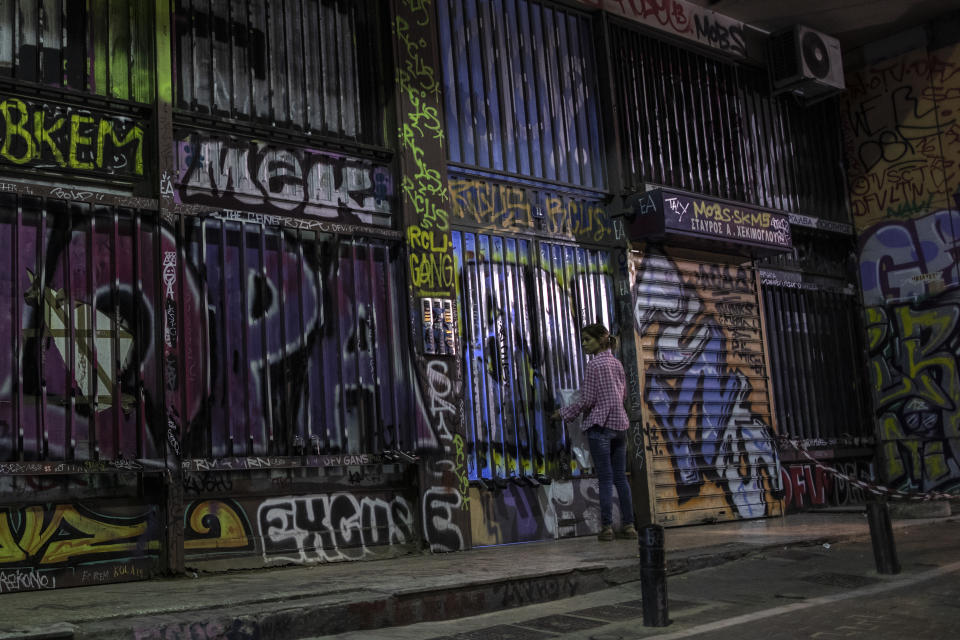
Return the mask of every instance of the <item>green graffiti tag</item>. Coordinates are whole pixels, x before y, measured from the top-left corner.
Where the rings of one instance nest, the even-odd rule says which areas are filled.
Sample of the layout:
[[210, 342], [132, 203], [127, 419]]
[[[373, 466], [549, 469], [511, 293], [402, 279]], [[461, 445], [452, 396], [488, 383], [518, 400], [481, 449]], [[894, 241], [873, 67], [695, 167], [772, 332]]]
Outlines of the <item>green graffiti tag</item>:
[[143, 161], [144, 129], [140, 123], [130, 118], [59, 105], [52, 105], [30, 102], [15, 98], [7, 98], [0, 101], [0, 122], [4, 128], [0, 136], [0, 160], [21, 166], [82, 170], [124, 176], [142, 176], [144, 172]]
[[[427, 43], [425, 38], [413, 36], [408, 20], [399, 15], [395, 21], [395, 31], [401, 50], [402, 60], [397, 72], [397, 83], [405, 103], [404, 119], [398, 133], [401, 147], [409, 156], [415, 168], [411, 175], [404, 175], [401, 181], [401, 190], [404, 199], [415, 211], [418, 222], [408, 228], [409, 262], [413, 286], [418, 296], [449, 295], [454, 287], [454, 275], [449, 247], [449, 216], [445, 204], [450, 198], [440, 170], [430, 165], [428, 158], [436, 155], [442, 157], [444, 134], [439, 112], [440, 87], [435, 69], [425, 61], [424, 53]], [[415, 5], [406, 4], [414, 12], [422, 15], [416, 24], [424, 26], [429, 24], [428, 3], [420, 2]], [[424, 144], [429, 142], [431, 152], [440, 152], [428, 154]]]

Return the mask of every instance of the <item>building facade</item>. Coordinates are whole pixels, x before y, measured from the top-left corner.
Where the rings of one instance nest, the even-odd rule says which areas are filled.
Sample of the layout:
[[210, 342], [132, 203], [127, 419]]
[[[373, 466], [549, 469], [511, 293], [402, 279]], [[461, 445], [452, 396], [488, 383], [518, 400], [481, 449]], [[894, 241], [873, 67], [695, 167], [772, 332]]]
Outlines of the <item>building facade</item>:
[[[900, 431], [876, 431], [863, 349], [888, 360], [903, 341], [874, 343], [876, 304], [862, 321], [856, 255], [863, 275], [864, 225], [850, 214], [842, 141], [859, 135], [837, 97], [806, 105], [791, 94], [772, 95], [759, 31], [690, 4], [531, 0], [93, 0], [0, 2], [0, 309], [0, 591], [65, 587], [144, 578], [171, 571], [317, 563], [588, 535], [598, 530], [599, 511], [589, 452], [577, 428], [547, 418], [578, 386], [584, 363], [578, 329], [599, 320], [621, 335], [630, 388], [630, 464], [640, 520], [670, 525], [758, 517], [863, 500], [863, 496], [811, 464], [787, 439], [854, 477], [872, 476], [876, 441], [934, 465], [936, 443], [912, 446]], [[898, 396], [884, 411], [911, 425], [903, 410], [924, 407]]]

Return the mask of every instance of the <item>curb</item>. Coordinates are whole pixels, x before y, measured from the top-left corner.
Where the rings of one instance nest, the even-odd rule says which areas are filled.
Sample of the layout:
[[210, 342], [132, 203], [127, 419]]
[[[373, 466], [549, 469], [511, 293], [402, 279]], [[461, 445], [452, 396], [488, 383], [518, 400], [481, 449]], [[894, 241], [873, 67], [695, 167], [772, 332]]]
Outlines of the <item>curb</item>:
[[[394, 591], [365, 589], [285, 600], [242, 602], [230, 606], [205, 608], [113, 618], [77, 624], [62, 623], [48, 627], [0, 634], [0, 640], [164, 640], [172, 639], [211, 640], [219, 637], [234, 640], [282, 640], [461, 618], [580, 595], [640, 580], [637, 558], [630, 558], [551, 572], [477, 581], [457, 586], [442, 586]], [[666, 574], [672, 576], [721, 565], [774, 550], [869, 540], [869, 532], [792, 540], [756, 545], [732, 543], [690, 552], [676, 551], [666, 561]], [[948, 517], [939, 522], [954, 522], [960, 518]], [[910, 526], [905, 524], [895, 527], [895, 533]]]

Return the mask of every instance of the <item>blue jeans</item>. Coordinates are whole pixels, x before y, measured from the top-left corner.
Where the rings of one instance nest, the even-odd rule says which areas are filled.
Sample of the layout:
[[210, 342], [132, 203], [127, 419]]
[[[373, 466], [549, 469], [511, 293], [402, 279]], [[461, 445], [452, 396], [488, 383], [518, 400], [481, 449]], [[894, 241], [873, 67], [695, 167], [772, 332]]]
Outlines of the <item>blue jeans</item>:
[[631, 491], [626, 475], [626, 431], [616, 431], [600, 427], [596, 425], [587, 430], [589, 445], [599, 483], [599, 496], [602, 526], [611, 526], [613, 521], [612, 496], [613, 487], [616, 486], [621, 512], [621, 527], [634, 523]]

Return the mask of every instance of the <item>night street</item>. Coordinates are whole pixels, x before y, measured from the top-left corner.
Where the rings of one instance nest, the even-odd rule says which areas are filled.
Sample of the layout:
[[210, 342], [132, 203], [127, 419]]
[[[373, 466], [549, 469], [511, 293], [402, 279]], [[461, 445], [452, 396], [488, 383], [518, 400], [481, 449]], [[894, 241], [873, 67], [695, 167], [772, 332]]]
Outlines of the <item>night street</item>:
[[960, 611], [960, 522], [956, 520], [898, 532], [897, 549], [903, 572], [893, 576], [877, 575], [869, 541], [792, 549], [762, 554], [718, 567], [672, 576], [668, 579], [671, 625], [665, 628], [643, 627], [639, 582], [560, 601], [463, 619], [321, 637], [345, 640], [374, 639], [539, 640], [548, 638], [610, 640], [656, 636], [660, 638], [729, 638], [748, 639], [803, 638], [867, 638], [874, 640], [912, 638], [935, 639], [955, 637]]

